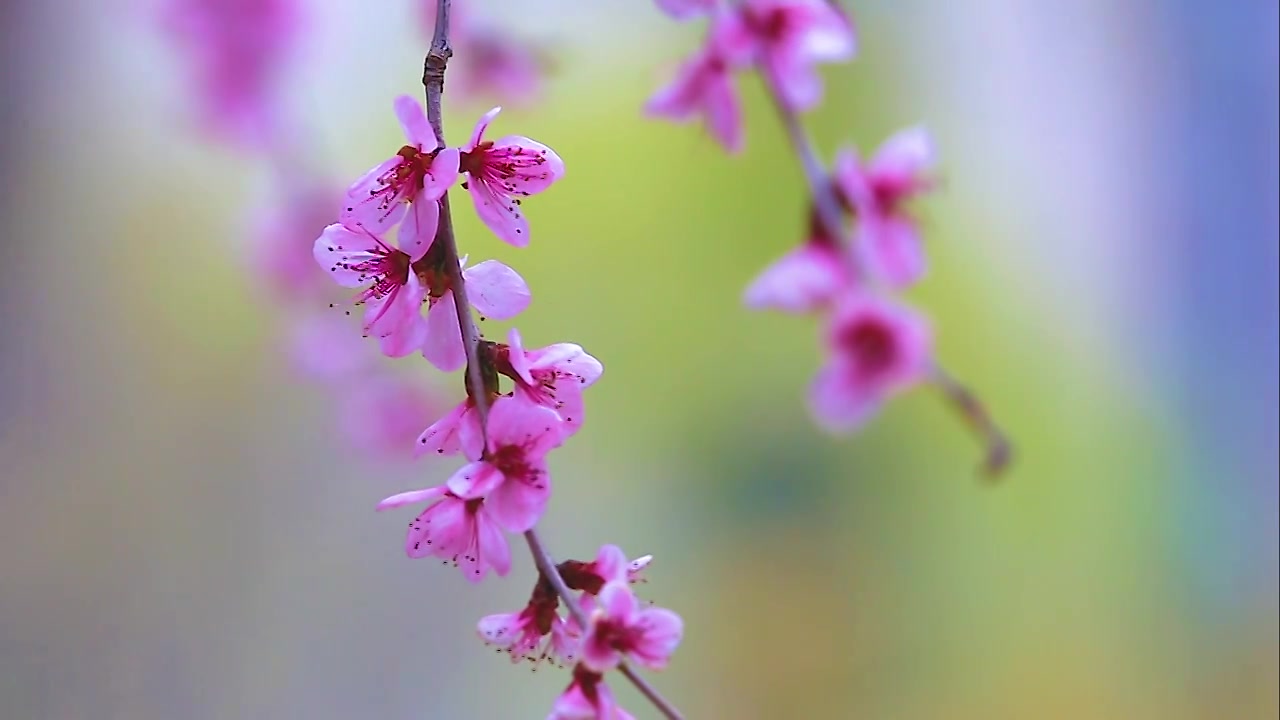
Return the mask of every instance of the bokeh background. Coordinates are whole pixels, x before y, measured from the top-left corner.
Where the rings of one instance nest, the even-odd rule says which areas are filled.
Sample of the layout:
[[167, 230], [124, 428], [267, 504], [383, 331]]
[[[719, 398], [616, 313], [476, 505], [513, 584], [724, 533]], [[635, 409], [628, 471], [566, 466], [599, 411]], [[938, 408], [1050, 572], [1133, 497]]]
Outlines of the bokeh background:
[[[728, 159], [699, 130], [643, 120], [639, 107], [700, 33], [669, 22], [646, 2], [475, 2], [479, 9], [552, 48], [557, 70], [540, 104], [503, 113], [495, 129], [538, 137], [567, 159], [566, 179], [526, 205], [536, 238], [528, 250], [509, 249], [486, 233], [464, 201], [458, 212], [463, 251], [512, 263], [530, 282], [536, 300], [518, 323], [532, 345], [575, 340], [604, 361], [607, 374], [589, 393], [587, 427], [552, 460], [558, 490], [542, 528], [557, 556], [589, 558], [603, 541], [657, 557], [642, 592], [686, 618], [685, 644], [658, 683], [693, 718], [1266, 718], [1277, 709], [1277, 4], [1267, 2], [968, 0], [858, 0], [861, 59], [826, 73], [829, 102], [809, 119], [822, 148], [872, 147], [898, 126], [926, 122], [941, 146], [946, 190], [922, 204], [933, 270], [910, 299], [935, 317], [942, 360], [976, 388], [1017, 441], [1017, 463], [997, 487], [976, 482], [977, 447], [946, 406], [926, 388], [902, 398], [856, 438], [828, 438], [808, 422], [801, 397], [818, 359], [813, 321], [744, 311], [738, 297], [753, 273], [799, 238], [805, 222], [801, 177], [756, 82], [747, 79], [748, 152]], [[373, 513], [378, 498], [443, 479], [450, 465], [367, 459], [347, 443], [334, 399], [295, 376], [279, 342], [288, 319], [260, 289], [244, 227], [275, 181], [255, 157], [206, 142], [190, 122], [190, 88], [147, 3], [5, 3], [3, 7], [3, 215], [0, 364], [0, 716], [17, 720], [100, 718], [542, 718], [567, 675], [512, 666], [474, 638], [474, 619], [521, 605], [534, 573], [520, 552], [509, 580], [470, 587], [455, 570], [403, 557], [401, 536], [412, 512]], [[415, 0], [351, 3], [309, 2], [310, 30], [288, 76], [288, 105], [306, 127], [302, 152], [336, 182], [347, 182], [401, 143], [389, 99], [418, 89], [425, 40]], [[460, 380], [408, 359], [395, 366], [446, 403], [461, 398]], [[451, 105], [448, 137], [458, 143], [486, 105]], [[617, 692], [641, 719], [652, 714], [628, 686]]]

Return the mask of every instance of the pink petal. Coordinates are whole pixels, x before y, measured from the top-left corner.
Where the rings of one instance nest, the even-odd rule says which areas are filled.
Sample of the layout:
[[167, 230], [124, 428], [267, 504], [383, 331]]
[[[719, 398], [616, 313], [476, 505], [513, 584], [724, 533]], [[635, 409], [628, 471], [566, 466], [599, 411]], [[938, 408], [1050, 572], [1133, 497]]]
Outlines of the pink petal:
[[839, 252], [831, 248], [811, 242], [789, 252], [764, 270], [745, 291], [743, 299], [745, 305], [753, 309], [769, 308], [795, 313], [811, 312], [828, 304], [851, 285], [850, 275], [841, 260]]
[[852, 59], [857, 51], [857, 43], [855, 31], [848, 17], [841, 12], [838, 7], [826, 0], [810, 0], [807, 4], [807, 27], [800, 38], [793, 52], [814, 62], [840, 62]]
[[704, 92], [703, 102], [705, 119], [708, 129], [729, 153], [739, 153], [744, 145], [742, 113], [736, 91], [731, 78], [726, 75], [709, 83]]
[[462, 551], [458, 558], [459, 565], [466, 577], [473, 582], [480, 582], [491, 567], [499, 577], [507, 575], [510, 569], [510, 549], [505, 537], [482, 507], [474, 516], [475, 546]]
[[650, 608], [640, 612], [639, 616], [633, 626], [637, 630], [639, 635], [630, 655], [637, 663], [650, 669], [659, 670], [664, 668], [682, 639], [683, 629], [682, 619], [675, 612], [662, 608]]
[[337, 283], [344, 287], [361, 287], [369, 283], [370, 277], [364, 271], [353, 269], [380, 257], [379, 251], [385, 251], [386, 246], [373, 235], [362, 229], [353, 229], [336, 222], [326, 227], [313, 246], [313, 255], [317, 263], [330, 274]]
[[523, 278], [508, 266], [495, 260], [488, 260], [466, 269], [463, 273], [470, 299], [473, 305], [482, 316], [499, 320], [506, 320], [514, 317], [527, 308], [531, 299], [531, 293]]
[[460, 152], [457, 148], [444, 148], [437, 154], [424, 178], [423, 189], [420, 197], [436, 200], [442, 197], [445, 193], [457, 180], [459, 172]]
[[379, 502], [375, 509], [379, 511], [401, 507], [407, 505], [431, 501], [443, 497], [447, 489], [443, 486], [410, 491], [388, 497]]
[[655, 0], [655, 4], [664, 12], [675, 20], [684, 21], [710, 14], [715, 8], [717, 0]]
[[516, 328], [512, 327], [508, 333], [509, 361], [517, 374], [526, 385], [533, 385], [534, 383], [530, 370], [529, 360], [523, 347], [521, 335]]
[[339, 219], [343, 222], [354, 225], [361, 225], [375, 233], [382, 234], [390, 230], [401, 218], [405, 208], [404, 197], [398, 198], [386, 208], [381, 207], [385, 197], [378, 192], [384, 188], [380, 178], [404, 162], [404, 158], [397, 155], [384, 161], [367, 172], [348, 189]]
[[473, 151], [482, 141], [485, 133], [489, 125], [492, 121], [501, 111], [501, 107], [494, 107], [482, 116], [475, 126], [471, 137], [467, 145], [461, 149], [466, 152]]
[[904, 217], [894, 217], [880, 218], [870, 216], [860, 219], [855, 247], [864, 265], [893, 288], [902, 289], [915, 283], [926, 273], [927, 261], [922, 242], [913, 221]]
[[627, 582], [620, 581], [607, 583], [598, 594], [597, 598], [602, 610], [608, 618], [624, 621], [631, 617], [637, 611], [638, 603]]
[[394, 101], [394, 109], [406, 137], [412, 145], [417, 146], [420, 150], [428, 152], [436, 148], [438, 143], [421, 105], [416, 99], [408, 95], [400, 95]]
[[[391, 357], [401, 357], [421, 346], [425, 332], [421, 311], [426, 292], [415, 273], [409, 272], [407, 279], [407, 284], [397, 288], [388, 295], [368, 303], [365, 316], [365, 332], [369, 335], [388, 342], [383, 351]], [[399, 351], [399, 354], [390, 354], [390, 351]]]
[[467, 464], [455, 472], [446, 482], [449, 491], [463, 499], [473, 499], [485, 497], [491, 493], [504, 482], [504, 475], [495, 467], [486, 461], [475, 461]]
[[468, 181], [468, 189], [477, 213], [488, 228], [501, 239], [516, 247], [526, 247], [529, 241], [529, 226], [526, 218], [517, 205], [514, 197], [501, 192], [487, 181], [471, 174]]
[[601, 547], [594, 562], [594, 570], [606, 583], [627, 580], [629, 564], [625, 553], [616, 545], [609, 544]]
[[883, 175], [900, 179], [906, 185], [918, 179], [932, 168], [936, 161], [936, 150], [931, 136], [926, 129], [920, 126], [914, 126], [898, 131], [883, 143], [870, 162], [870, 173], [877, 175]]
[[529, 448], [530, 459], [539, 459], [541, 455], [561, 442], [560, 419], [553, 410], [526, 401], [518, 397], [500, 397], [492, 406], [488, 420], [488, 433], [491, 450], [506, 445], [512, 445]]
[[522, 533], [535, 526], [540, 519], [550, 498], [551, 490], [550, 479], [545, 465], [538, 462], [531, 462], [531, 476], [519, 481], [508, 480], [497, 487], [486, 499], [486, 506], [497, 524], [509, 532]]
[[546, 145], [523, 136], [511, 135], [499, 139], [487, 154], [514, 174], [509, 177], [504, 176], [502, 180], [506, 185], [505, 189], [518, 195], [533, 195], [544, 191], [565, 174], [565, 164], [556, 152]]
[[[379, 346], [383, 355], [390, 358], [398, 358], [407, 356], [420, 350], [426, 334], [426, 327], [425, 322], [420, 316], [408, 317], [396, 330], [379, 338]], [[401, 296], [409, 297], [407, 293], [401, 292]]]
[[525, 625], [523, 613], [504, 613], [485, 616], [477, 624], [477, 634], [486, 642], [502, 647], [510, 647], [516, 640], [523, 630]]
[[548, 369], [575, 375], [583, 380], [582, 388], [589, 387], [599, 379], [603, 372], [603, 366], [597, 359], [585, 352], [581, 346], [573, 343], [558, 343], [527, 353], [530, 369]]
[[453, 372], [466, 365], [466, 354], [462, 339], [457, 310], [452, 292], [447, 292], [428, 309], [426, 321], [426, 337], [422, 346], [423, 356], [442, 372]]
[[575, 377], [556, 377], [554, 392], [548, 395], [541, 387], [522, 386], [517, 388], [516, 396], [530, 404], [540, 405], [553, 411], [561, 422], [561, 435], [554, 438], [547, 436], [540, 446], [545, 445], [545, 451], [549, 451], [577, 432], [581, 427], [585, 418], [585, 408], [582, 396], [582, 385]]
[[879, 408], [879, 398], [871, 388], [861, 385], [857, 382], [854, 370], [845, 363], [838, 360], [832, 360], [818, 372], [812, 384], [809, 397], [811, 410], [820, 426], [834, 433], [850, 432], [866, 421]]
[[411, 260], [415, 262], [423, 257], [431, 246], [437, 233], [440, 207], [436, 200], [428, 200], [420, 197], [411, 202], [399, 230], [398, 243], [401, 250], [410, 256]]
[[794, 112], [803, 112], [814, 108], [822, 98], [823, 90], [822, 80], [814, 64], [805, 58], [788, 55], [772, 55], [767, 58], [765, 66], [775, 90], [787, 108]]
[[405, 550], [408, 557], [419, 558], [434, 555], [448, 558], [465, 548], [472, 521], [464, 502], [447, 495], [439, 501], [425, 510], [414, 520], [406, 534]]
[[596, 626], [594, 623], [588, 630], [584, 637], [579, 649], [582, 665], [594, 671], [602, 673], [607, 672], [615, 668], [623, 658], [621, 653], [605, 642], [601, 642], [596, 632]]
[[[430, 426], [418, 437], [416, 457], [431, 452], [441, 455], [452, 455], [462, 450], [467, 458], [474, 460], [480, 457], [479, 424], [474, 407], [468, 402], [463, 402], [454, 407], [450, 412]], [[469, 435], [475, 435], [475, 444], [472, 446]]]

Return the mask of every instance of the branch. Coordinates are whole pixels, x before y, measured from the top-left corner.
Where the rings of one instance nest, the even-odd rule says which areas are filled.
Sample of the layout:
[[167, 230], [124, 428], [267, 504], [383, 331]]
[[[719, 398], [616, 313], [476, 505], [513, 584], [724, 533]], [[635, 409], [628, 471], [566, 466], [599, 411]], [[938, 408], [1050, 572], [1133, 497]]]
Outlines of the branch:
[[[799, 156], [819, 219], [828, 235], [844, 245], [844, 256], [854, 277], [868, 283], [872, 281], [858, 264], [852, 251], [853, 235], [844, 228], [843, 212], [833, 184], [828, 181], [828, 174], [798, 116], [783, 103], [768, 72], [761, 68], [760, 75], [764, 78], [767, 90], [794, 149]], [[940, 366], [935, 364], [931, 379], [965, 421], [979, 436], [985, 447], [985, 455], [982, 468], [988, 478], [996, 478], [1007, 466], [1012, 456], [1012, 447], [1007, 437], [978, 398]]]
[[[480, 357], [480, 336], [472, 315], [460, 264], [447, 191], [441, 199], [439, 223], [434, 243], [441, 244], [455, 302], [467, 360], [467, 386], [479, 417], [484, 449], [488, 449], [487, 421], [489, 406]], [[451, 0], [438, 0], [435, 27], [432, 42], [424, 62], [423, 83], [425, 89], [427, 118], [440, 146], [444, 145], [442, 106], [445, 73], [452, 51], [449, 41], [449, 28]], [[589, 626], [589, 621], [559, 573], [554, 559], [542, 544], [535, 528], [524, 533], [537, 568], [547, 579], [584, 632]], [[669, 720], [683, 720], [682, 715], [641, 677], [625, 664], [620, 664], [618, 669]]]

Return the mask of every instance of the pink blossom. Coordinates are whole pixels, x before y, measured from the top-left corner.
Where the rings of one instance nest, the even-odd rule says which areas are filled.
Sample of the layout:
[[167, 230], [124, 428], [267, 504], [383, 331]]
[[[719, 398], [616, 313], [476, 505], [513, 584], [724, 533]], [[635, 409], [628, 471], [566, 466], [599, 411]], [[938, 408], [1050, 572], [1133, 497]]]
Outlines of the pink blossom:
[[732, 153], [740, 152], [743, 145], [743, 131], [742, 112], [729, 65], [723, 56], [711, 46], [700, 51], [681, 66], [672, 82], [652, 96], [644, 108], [647, 115], [664, 118], [677, 122], [686, 122], [701, 116], [707, 129], [726, 150]]
[[929, 175], [935, 160], [934, 146], [928, 132], [915, 126], [896, 133], [887, 140], [864, 167], [854, 150], [844, 151], [836, 159], [836, 174], [843, 193], [848, 197], [855, 211], [858, 223], [855, 244], [859, 259], [876, 276], [897, 288], [908, 286], [921, 278], [926, 269], [926, 259], [916, 222], [905, 208], [906, 203], [919, 194], [932, 189], [935, 181]]
[[280, 73], [300, 34], [302, 16], [298, 0], [167, 0], [162, 8], [161, 23], [179, 49], [187, 55], [198, 101], [197, 116], [207, 131], [219, 138], [261, 149], [273, 141], [277, 128], [275, 97]]
[[573, 635], [568, 624], [558, 613], [558, 601], [553, 592], [548, 596], [535, 592], [535, 596], [521, 612], [489, 615], [481, 619], [477, 626], [478, 635], [488, 644], [493, 645], [509, 653], [513, 663], [528, 660], [536, 665], [547, 659], [556, 664], [567, 664], [576, 662], [578, 637]]
[[476, 27], [458, 35], [455, 45], [456, 57], [449, 69], [449, 93], [451, 98], [466, 100], [486, 98], [499, 98], [511, 105], [523, 105], [533, 101], [541, 94], [546, 63], [539, 50], [525, 41], [489, 27]]
[[852, 24], [835, 5], [827, 0], [747, 0], [734, 11], [720, 14], [713, 27], [711, 42], [736, 63], [750, 59], [757, 61], [784, 105], [793, 112], [812, 108], [822, 97], [822, 83], [816, 69], [817, 63], [846, 61], [852, 58], [857, 50]]
[[[465, 401], [457, 405], [447, 414], [435, 422], [417, 437], [416, 455], [422, 455], [433, 452], [439, 455], [451, 455], [463, 452], [466, 457], [479, 457], [482, 450], [479, 416], [475, 409], [474, 401], [469, 396]], [[463, 438], [473, 443], [464, 451], [462, 445]], [[462, 432], [463, 424], [471, 426], [467, 432]]]
[[[551, 493], [550, 478], [545, 459], [548, 452], [562, 443], [559, 417], [551, 410], [514, 397], [499, 397], [493, 404], [488, 417], [488, 447], [483, 459], [478, 459], [459, 469], [447, 482], [448, 489], [459, 497], [470, 499], [484, 497], [490, 512], [497, 523], [509, 532], [523, 532], [534, 526], [544, 510]], [[468, 436], [473, 432], [471, 424], [463, 424], [461, 442], [464, 449], [480, 444]]]
[[404, 356], [420, 348], [426, 336], [426, 326], [419, 311], [427, 292], [412, 265], [425, 255], [431, 238], [424, 238], [414, 214], [410, 214], [400, 228], [398, 250], [366, 227], [353, 227], [335, 223], [327, 227], [313, 245], [313, 255], [322, 268], [328, 271], [337, 283], [345, 287], [365, 287], [356, 297], [356, 303], [365, 305], [364, 332], [379, 339], [383, 353], [391, 357]]
[[367, 454], [390, 460], [408, 460], [412, 455], [414, 441], [420, 429], [439, 409], [441, 404], [435, 394], [421, 384], [380, 369], [338, 387], [340, 427], [354, 448]]
[[788, 253], [765, 269], [747, 288], [743, 298], [744, 304], [753, 309], [770, 308], [793, 313], [806, 313], [829, 306], [836, 298], [849, 291], [853, 285], [853, 277], [848, 260], [840, 249], [837, 241], [824, 231], [815, 211], [811, 224], [810, 238], [806, 243]]
[[472, 582], [480, 582], [491, 568], [498, 576], [505, 576], [510, 568], [510, 551], [506, 539], [491, 517], [490, 509], [485, 501], [478, 498], [466, 499], [456, 496], [443, 486], [407, 492], [386, 498], [378, 504], [377, 509], [384, 510], [422, 502], [431, 502], [429, 506], [411, 522], [406, 536], [405, 549], [408, 556], [414, 558], [434, 556], [443, 558], [461, 568], [465, 576]]
[[371, 169], [350, 187], [340, 218], [345, 223], [362, 225], [377, 233], [384, 233], [402, 217], [406, 206], [410, 207], [412, 215], [416, 213], [427, 247], [434, 238], [438, 216], [437, 201], [457, 179], [459, 156], [458, 149], [441, 148], [420, 104], [407, 94], [395, 98], [394, 109], [408, 142], [393, 156]]
[[[429, 305], [426, 320], [426, 329], [421, 348], [424, 357], [442, 371], [449, 372], [462, 368], [466, 362], [465, 348], [462, 343], [457, 306], [448, 275], [437, 265], [425, 272]], [[521, 276], [508, 266], [495, 260], [487, 260], [462, 271], [469, 302], [483, 317], [505, 320], [515, 317], [527, 307], [531, 299], [530, 290]], [[459, 261], [465, 264], [465, 257]]]
[[615, 581], [605, 585], [598, 595], [598, 605], [592, 616], [591, 624], [583, 640], [581, 650], [583, 664], [599, 672], [611, 670], [626, 658], [651, 669], [662, 669], [682, 638], [683, 625], [679, 615], [662, 608], [641, 608], [626, 581]]
[[303, 188], [283, 202], [274, 202], [257, 213], [251, 235], [252, 246], [246, 254], [255, 264], [255, 269], [277, 297], [283, 300], [301, 299], [305, 301], [312, 301], [330, 286], [323, 271], [318, 269], [312, 255], [313, 244], [318, 234], [333, 221], [338, 203], [338, 194], [327, 187]]
[[887, 397], [912, 385], [924, 378], [930, 366], [931, 336], [927, 321], [910, 309], [870, 295], [853, 294], [834, 311], [827, 328], [826, 341], [829, 358], [814, 380], [811, 391], [811, 407], [819, 423], [834, 432], [851, 430], [866, 420]]
[[565, 437], [574, 435], [582, 425], [584, 417], [583, 390], [593, 384], [603, 373], [602, 364], [576, 344], [561, 343], [530, 351], [524, 351], [519, 331], [512, 327], [508, 334], [508, 345], [497, 347], [495, 361], [496, 369], [516, 382], [515, 393], [531, 402], [554, 410], [564, 423]]
[[585, 599], [589, 599], [600, 592], [603, 587], [611, 582], [644, 583], [641, 573], [654, 559], [650, 554], [630, 561], [617, 545], [604, 545], [600, 549], [595, 560], [590, 562], [570, 560], [562, 562], [558, 567], [562, 577], [569, 588], [582, 591]]
[[581, 664], [575, 666], [572, 682], [556, 701], [547, 720], [635, 720], [633, 716], [617, 705], [611, 690], [605, 682], [602, 674], [593, 671]]
[[517, 247], [525, 247], [529, 241], [529, 227], [526, 219], [519, 209], [520, 198], [543, 192], [564, 174], [564, 164], [560, 157], [547, 146], [522, 136], [507, 136], [495, 141], [484, 140], [484, 133], [501, 108], [493, 108], [480, 119], [469, 142], [461, 151], [460, 169], [467, 174], [466, 186], [482, 221], [501, 239]]
[[684, 21], [711, 14], [717, 6], [717, 0], [655, 0], [656, 5], [669, 16], [678, 21]]

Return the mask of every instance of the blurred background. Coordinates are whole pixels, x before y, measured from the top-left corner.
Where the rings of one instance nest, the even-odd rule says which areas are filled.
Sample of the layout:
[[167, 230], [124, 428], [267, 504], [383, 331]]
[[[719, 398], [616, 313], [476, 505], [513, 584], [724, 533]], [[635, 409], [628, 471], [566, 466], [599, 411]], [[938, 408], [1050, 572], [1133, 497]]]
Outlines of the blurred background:
[[[727, 158], [700, 129], [642, 119], [640, 106], [700, 39], [699, 26], [672, 24], [648, 3], [474, 0], [474, 11], [545, 50], [553, 71], [538, 101], [503, 111], [493, 131], [529, 135], [557, 149], [569, 167], [563, 182], [525, 204], [536, 239], [523, 251], [502, 245], [455, 199], [462, 251], [511, 263], [531, 284], [535, 302], [517, 322], [530, 346], [577, 341], [605, 363], [584, 430], [552, 458], [557, 491], [542, 528], [556, 555], [588, 560], [603, 541], [657, 556], [642, 594], [683, 614], [688, 632], [670, 668], [654, 681], [693, 718], [1260, 718], [1277, 716], [1277, 63], [1276, 3], [863, 0], [847, 4], [860, 24], [861, 59], [825, 72], [828, 102], [808, 119], [826, 153], [849, 141], [868, 151], [896, 128], [923, 121], [938, 136], [945, 189], [922, 203], [932, 273], [909, 298], [935, 318], [941, 359], [980, 393], [1017, 443], [1016, 463], [999, 486], [977, 482], [975, 442], [932, 390], [910, 392], [855, 438], [829, 438], [808, 421], [802, 395], [819, 359], [813, 320], [744, 311], [740, 291], [761, 267], [800, 239], [806, 221], [801, 176], [757, 82], [746, 76], [747, 152]], [[287, 348], [301, 311], [272, 292], [256, 221], [307, 177], [339, 189], [403, 144], [389, 104], [396, 93], [418, 93], [426, 36], [419, 1], [302, 3], [304, 25], [279, 81], [290, 124], [285, 178], [258, 152], [214, 139], [203, 128], [181, 36], [157, 20], [157, 4], [63, 2], [3, 5], [3, 216], [0, 365], [0, 714], [5, 718], [542, 718], [568, 679], [563, 671], [512, 666], [474, 637], [476, 618], [521, 607], [534, 575], [519, 543], [509, 578], [471, 587], [455, 569], [403, 556], [403, 529], [416, 510], [373, 513], [382, 496], [440, 482], [454, 465], [409, 459], [403, 442], [462, 396], [460, 376], [443, 377], [419, 357], [387, 365], [414, 399], [362, 443], [351, 435], [370, 399], [358, 383], [339, 392], [301, 376]], [[447, 139], [459, 144], [490, 103], [445, 98]], [[630, 687], [616, 690], [638, 718], [653, 716]]]

